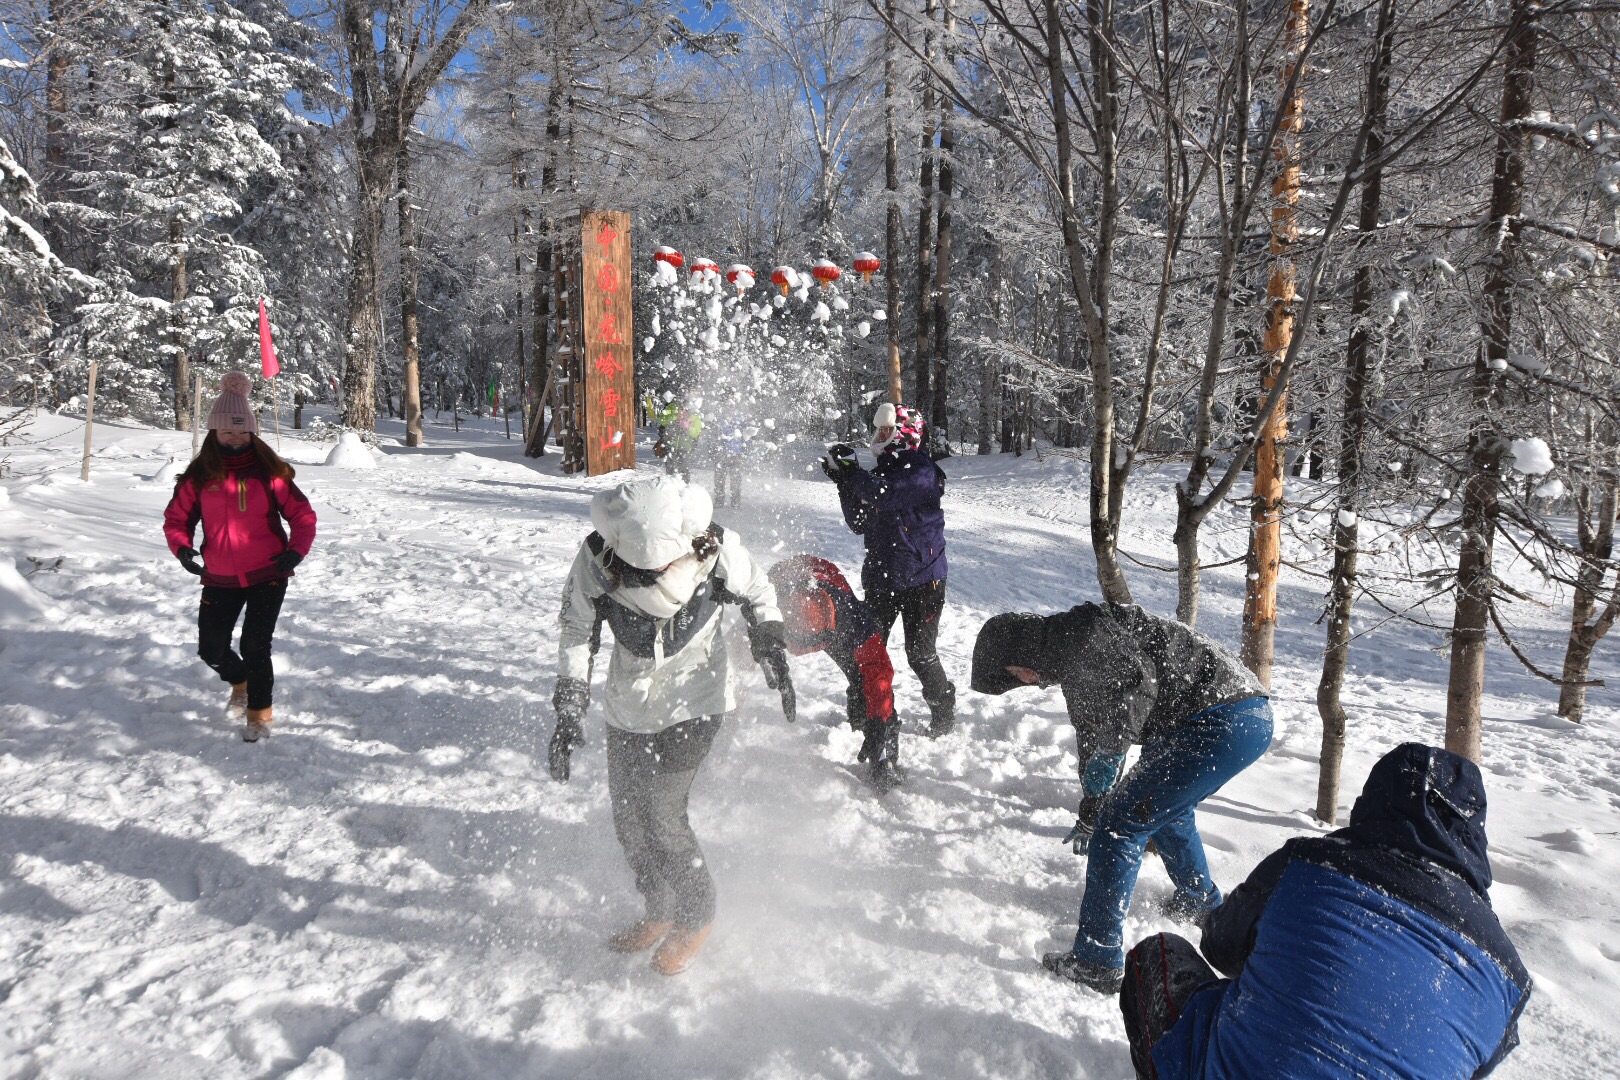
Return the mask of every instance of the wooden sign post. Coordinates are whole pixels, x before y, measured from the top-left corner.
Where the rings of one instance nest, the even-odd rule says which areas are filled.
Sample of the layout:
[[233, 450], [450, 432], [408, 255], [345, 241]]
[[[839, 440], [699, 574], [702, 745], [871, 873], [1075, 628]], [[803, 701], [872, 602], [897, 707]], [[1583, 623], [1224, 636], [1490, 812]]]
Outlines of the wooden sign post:
[[81, 468], [81, 480], [87, 482], [90, 477], [90, 460], [92, 451], [93, 419], [98, 368], [97, 362], [92, 360], [89, 366], [83, 458]]
[[584, 434], [588, 476], [636, 467], [629, 215], [611, 211], [586, 211], [581, 214], [581, 256], [586, 397]]

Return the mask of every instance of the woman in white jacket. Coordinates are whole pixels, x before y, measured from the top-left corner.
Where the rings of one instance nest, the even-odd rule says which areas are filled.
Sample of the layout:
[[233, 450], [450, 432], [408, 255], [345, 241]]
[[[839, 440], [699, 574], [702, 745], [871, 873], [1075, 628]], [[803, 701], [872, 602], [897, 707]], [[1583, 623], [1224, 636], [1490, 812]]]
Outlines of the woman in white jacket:
[[584, 741], [582, 722], [588, 704], [592, 665], [605, 622], [616, 639], [605, 683], [608, 783], [615, 830], [645, 904], [645, 916], [608, 940], [611, 950], [634, 953], [658, 944], [652, 963], [661, 974], [674, 975], [692, 963], [707, 937], [715, 909], [715, 889], [687, 815], [688, 793], [725, 714], [736, 707], [721, 629], [721, 604], [739, 604], [747, 625], [751, 649], [770, 686], [780, 690], [787, 719], [794, 720], [794, 702], [783, 641], [782, 619], [770, 581], [736, 536], [711, 523], [712, 503], [707, 491], [672, 476], [661, 476], [625, 484], [597, 494], [590, 505], [593, 525], [572, 566], [562, 595], [558, 673], [553, 703], [556, 720], [547, 757], [552, 777], [567, 782], [572, 748]]

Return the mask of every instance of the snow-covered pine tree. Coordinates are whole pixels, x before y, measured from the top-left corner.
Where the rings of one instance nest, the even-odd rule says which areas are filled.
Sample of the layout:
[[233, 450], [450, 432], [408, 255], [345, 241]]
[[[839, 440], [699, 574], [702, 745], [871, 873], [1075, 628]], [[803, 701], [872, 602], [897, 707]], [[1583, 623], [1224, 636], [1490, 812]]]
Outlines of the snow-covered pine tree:
[[100, 7], [76, 23], [78, 69], [72, 72], [71, 109], [63, 121], [71, 151], [62, 197], [51, 209], [97, 258], [93, 268], [103, 285], [73, 311], [54, 344], [59, 366], [78, 370], [93, 359], [100, 362], [100, 397], [113, 412], [170, 413], [176, 428], [189, 427], [191, 374], [194, 359], [210, 378], [255, 356], [256, 303], [266, 289], [263, 257], [239, 237], [255, 185], [286, 183], [291, 177], [266, 133], [300, 123], [287, 103], [301, 61], [282, 51], [274, 34], [237, 6], [183, 0], [167, 3], [128, 0]]

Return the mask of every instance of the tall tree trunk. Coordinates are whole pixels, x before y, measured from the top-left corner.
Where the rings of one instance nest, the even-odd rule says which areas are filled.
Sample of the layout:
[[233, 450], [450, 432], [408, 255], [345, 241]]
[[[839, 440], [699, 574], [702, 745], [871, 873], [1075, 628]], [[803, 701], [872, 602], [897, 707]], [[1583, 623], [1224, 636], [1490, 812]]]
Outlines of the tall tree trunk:
[[1113, 0], [1086, 0], [1088, 42], [1093, 70], [1094, 131], [1100, 200], [1094, 252], [1089, 262], [1081, 242], [1073, 173], [1073, 151], [1062, 59], [1058, 0], [1046, 0], [1048, 78], [1052, 95], [1060, 183], [1064, 240], [1072, 283], [1087, 332], [1091, 384], [1092, 425], [1089, 497], [1090, 532], [1100, 590], [1105, 601], [1131, 603], [1132, 597], [1118, 558], [1117, 535], [1110, 519], [1116, 418], [1109, 309], [1114, 244], [1119, 210], [1117, 143], [1119, 80], [1113, 41]]
[[1505, 441], [1495, 430], [1492, 415], [1499, 390], [1493, 364], [1506, 365], [1511, 343], [1527, 140], [1522, 124], [1531, 114], [1540, 8], [1538, 0], [1512, 0], [1487, 230], [1493, 248], [1482, 289], [1483, 312], [1482, 343], [1476, 354], [1471, 390], [1474, 415], [1469, 436], [1469, 452], [1462, 492], [1462, 524], [1447, 697], [1446, 748], [1477, 762], [1480, 757], [1480, 724], [1485, 671], [1487, 631], [1493, 588], [1493, 550]]
[[[941, 94], [938, 185], [937, 238], [933, 287], [933, 392], [929, 439], [934, 457], [950, 457], [949, 436], [949, 354], [950, 284], [952, 249], [952, 200], [954, 171], [951, 157], [954, 147], [954, 138], [951, 122], [951, 105], [949, 97]], [[944, 30], [948, 41], [955, 28], [955, 17], [951, 0], [943, 0]], [[919, 400], [920, 405], [927, 406], [928, 402]], [[951, 53], [947, 44], [947, 59]]]
[[171, 277], [170, 345], [173, 351], [172, 368], [175, 431], [191, 431], [192, 392], [192, 379], [189, 360], [190, 339], [182, 308], [188, 296], [188, 251], [183, 224], [177, 216], [170, 220]]
[[[535, 396], [535, 414], [525, 445], [526, 457], [544, 457], [548, 427], [545, 417], [545, 409], [551, 402], [553, 419], [556, 413], [555, 364], [551, 355], [550, 322], [552, 315], [552, 296], [556, 286], [555, 220], [547, 214], [542, 220], [533, 286], [533, 336], [534, 346], [533, 385]], [[562, 143], [561, 113], [562, 95], [559, 77], [554, 77], [548, 93], [545, 156], [541, 172], [541, 197], [547, 206], [557, 187], [557, 163]]]
[[376, 154], [362, 152], [357, 159], [359, 181], [352, 235], [350, 276], [347, 299], [348, 319], [342, 387], [344, 396], [342, 424], [353, 430], [375, 430], [377, 361], [382, 351], [381, 313], [377, 305], [381, 263], [381, 238], [394, 162], [392, 153], [386, 162], [375, 160]]
[[[917, 253], [916, 348], [913, 367], [915, 399], [921, 410], [929, 410], [932, 399], [932, 327], [933, 307], [931, 294], [935, 272], [933, 247], [935, 236], [933, 213], [935, 197], [935, 177], [936, 101], [933, 75], [924, 66], [923, 73], [922, 113], [924, 124], [921, 140], [920, 188]], [[936, 0], [926, 0], [925, 7], [928, 28], [925, 32], [924, 56], [931, 62], [934, 56], [934, 40], [933, 25], [937, 10]]]
[[[1338, 470], [1338, 502], [1333, 529], [1334, 557], [1326, 615], [1326, 645], [1316, 698], [1323, 729], [1315, 816], [1329, 826], [1337, 823], [1337, 803], [1348, 724], [1341, 693], [1348, 666], [1357, 575], [1363, 451], [1366, 433], [1371, 346], [1370, 319], [1376, 285], [1372, 261], [1364, 249], [1353, 287]], [[1358, 247], [1372, 246], [1380, 218], [1383, 139], [1393, 47], [1393, 0], [1386, 0], [1380, 5], [1377, 56], [1370, 74], [1366, 108], [1374, 118], [1368, 139], [1367, 156], [1373, 163], [1364, 181], [1358, 220]]]
[[[343, 381], [343, 424], [351, 429], [374, 430], [376, 418], [376, 382], [383, 349], [382, 307], [378, 289], [381, 276], [381, 242], [396, 159], [418, 107], [484, 16], [491, 0], [467, 0], [435, 40], [438, 25], [412, 24], [408, 6], [398, 0], [378, 4], [339, 0], [338, 19], [343, 34], [351, 84], [351, 121], [355, 126], [357, 187], [353, 225]], [[386, 17], [381, 24], [382, 48], [379, 52], [378, 6]]]
[[887, 376], [890, 401], [898, 405], [903, 399], [902, 361], [900, 343], [900, 268], [902, 256], [902, 225], [899, 198], [899, 142], [896, 110], [897, 78], [897, 49], [894, 26], [896, 0], [885, 0], [886, 19], [884, 104], [885, 112], [885, 187], [886, 191], [885, 264], [887, 352]]
[[[1603, 593], [1609, 563], [1614, 553], [1614, 538], [1620, 482], [1615, 473], [1614, 440], [1610, 435], [1605, 450], [1606, 474], [1590, 482], [1581, 484], [1577, 494], [1579, 542], [1582, 560], [1575, 587], [1569, 639], [1564, 660], [1557, 714], [1575, 723], [1582, 723], [1590, 659], [1595, 647], [1620, 617], [1620, 573], [1604, 600]], [[1589, 421], [1588, 446], [1594, 444]]]
[[396, 176], [398, 187], [396, 216], [400, 249], [400, 317], [404, 363], [402, 402], [406, 428], [406, 445], [412, 447], [422, 446], [424, 440], [422, 416], [418, 322], [419, 262], [410, 186], [411, 176], [408, 138], [400, 147], [396, 157]]
[[[68, 43], [61, 34], [61, 27], [66, 15], [66, 0], [51, 0], [47, 11], [50, 34], [48, 41], [49, 54], [46, 65], [45, 105], [46, 109], [45, 169], [41, 185], [44, 202], [49, 203], [59, 199], [68, 169], [67, 155], [68, 137], [65, 123], [69, 112], [67, 85], [70, 62]], [[65, 255], [65, 236], [56, 215], [52, 215], [45, 221], [46, 235], [54, 251]]]
[[[1267, 287], [1268, 305], [1264, 347], [1266, 357], [1261, 382], [1261, 397], [1272, 392], [1294, 333], [1297, 270], [1293, 250], [1298, 237], [1297, 211], [1300, 189], [1301, 159], [1300, 137], [1304, 126], [1304, 82], [1295, 75], [1309, 38], [1309, 0], [1291, 0], [1286, 29], [1289, 56], [1279, 75], [1283, 87], [1293, 82], [1293, 91], [1287, 97], [1273, 153], [1279, 168], [1272, 185], [1273, 205], [1270, 229], [1272, 264]], [[1286, 398], [1282, 398], [1261, 432], [1255, 447], [1254, 479], [1241, 659], [1269, 690], [1274, 653], [1284, 482], [1282, 445], [1288, 434]]]
[[[1252, 79], [1248, 62], [1249, 40], [1246, 4], [1236, 6], [1236, 38], [1232, 46], [1235, 59], [1233, 74], [1234, 93], [1221, 150], [1223, 159], [1217, 163], [1216, 176], [1222, 233], [1220, 254], [1216, 270], [1203, 365], [1195, 408], [1191, 457], [1187, 477], [1176, 486], [1177, 520], [1172, 536], [1177, 552], [1177, 620], [1196, 628], [1201, 585], [1199, 529], [1214, 505], [1204, 491], [1213, 465], [1214, 415], [1218, 378], [1225, 351], [1238, 257], [1251, 207], [1248, 151]], [[1232, 157], [1230, 179], [1224, 157], [1229, 147]]]

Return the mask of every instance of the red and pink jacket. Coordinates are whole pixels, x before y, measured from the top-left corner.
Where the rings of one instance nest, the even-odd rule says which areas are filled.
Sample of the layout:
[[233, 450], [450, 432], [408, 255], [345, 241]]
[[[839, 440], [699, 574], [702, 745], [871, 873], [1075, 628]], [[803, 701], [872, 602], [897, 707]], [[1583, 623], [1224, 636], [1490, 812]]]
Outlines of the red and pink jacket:
[[[316, 515], [307, 498], [292, 481], [280, 478], [271, 479], [257, 462], [245, 468], [231, 471], [222, 478], [201, 486], [190, 479], [179, 482], [164, 514], [164, 531], [171, 552], [177, 555], [181, 547], [192, 547], [196, 526], [201, 523], [204, 536], [200, 548], [205, 568], [201, 583], [208, 586], [244, 587], [292, 575], [277, 569], [270, 560], [289, 548], [306, 557], [316, 535]], [[290, 539], [282, 524], [283, 518], [291, 527]]]

